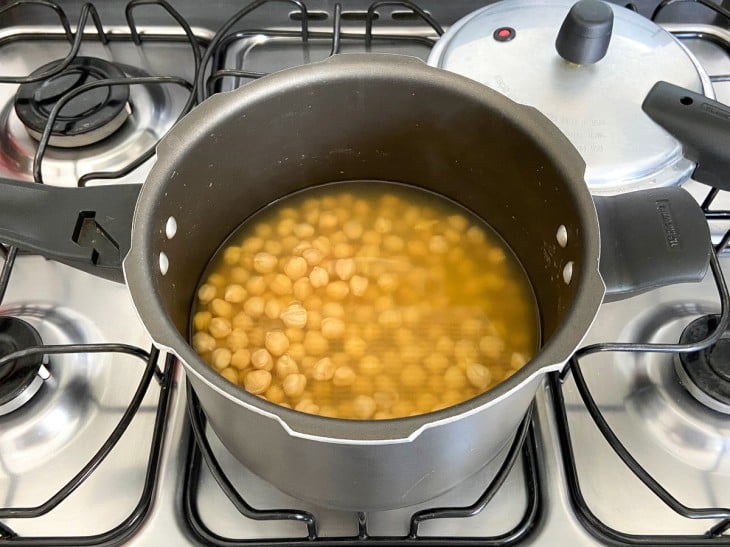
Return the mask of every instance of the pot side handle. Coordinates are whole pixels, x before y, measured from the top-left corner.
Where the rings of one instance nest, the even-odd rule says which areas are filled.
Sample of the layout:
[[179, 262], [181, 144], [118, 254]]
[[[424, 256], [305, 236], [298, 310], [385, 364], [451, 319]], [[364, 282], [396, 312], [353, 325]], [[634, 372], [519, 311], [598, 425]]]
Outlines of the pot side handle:
[[118, 282], [123, 282], [122, 261], [130, 248], [133, 213], [141, 185], [132, 184], [99, 186], [80, 188], [66, 188], [4, 179], [0, 179], [0, 241], [63, 263], [95, 275]]
[[633, 192], [616, 196], [594, 198], [600, 225], [601, 252], [599, 269], [606, 285], [606, 302], [622, 299], [659, 287], [677, 283], [702, 281], [706, 273], [712, 251], [709, 228], [701, 208], [688, 192], [677, 186]]

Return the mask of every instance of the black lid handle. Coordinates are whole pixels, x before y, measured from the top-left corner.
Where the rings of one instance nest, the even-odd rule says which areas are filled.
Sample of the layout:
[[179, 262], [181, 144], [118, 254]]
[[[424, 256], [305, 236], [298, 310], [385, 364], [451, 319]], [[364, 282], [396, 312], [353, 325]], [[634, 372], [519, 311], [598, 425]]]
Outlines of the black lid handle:
[[699, 94], [661, 80], [653, 86], [642, 104], [643, 111], [682, 143], [684, 155], [698, 164], [692, 177], [697, 181], [724, 190], [730, 190], [730, 107]]

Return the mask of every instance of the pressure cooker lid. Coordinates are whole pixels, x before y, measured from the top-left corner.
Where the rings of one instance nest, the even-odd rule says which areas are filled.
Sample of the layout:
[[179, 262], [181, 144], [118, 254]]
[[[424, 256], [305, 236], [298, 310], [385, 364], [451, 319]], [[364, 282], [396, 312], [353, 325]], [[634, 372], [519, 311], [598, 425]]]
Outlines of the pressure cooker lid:
[[557, 53], [555, 45], [557, 34], [573, 3], [569, 0], [504, 0], [476, 11], [456, 23], [443, 35], [430, 54], [428, 63], [474, 79], [504, 94], [517, 102], [537, 108], [563, 131], [582, 155], [587, 165], [586, 180], [593, 194], [612, 194], [652, 187], [680, 184], [694, 171], [694, 163], [683, 157], [681, 144], [649, 118], [641, 109], [641, 104], [652, 86], [660, 79], [713, 97], [711, 83], [690, 52], [668, 32], [649, 20], [628, 9], [611, 5], [614, 15], [612, 36], [605, 57], [594, 64], [576, 65], [565, 60]]

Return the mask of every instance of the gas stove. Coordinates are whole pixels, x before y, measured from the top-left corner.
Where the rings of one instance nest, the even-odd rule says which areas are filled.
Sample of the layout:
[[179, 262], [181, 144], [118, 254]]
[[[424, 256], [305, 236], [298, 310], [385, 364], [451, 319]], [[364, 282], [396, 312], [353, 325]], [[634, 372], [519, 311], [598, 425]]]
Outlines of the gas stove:
[[[727, 340], [683, 357], [671, 352], [637, 351], [636, 345], [696, 342], [713, 329], [726, 298], [721, 277], [709, 273], [702, 283], [671, 286], [603, 305], [583, 345], [567, 368], [546, 381], [512, 443], [478, 474], [435, 500], [416, 506], [374, 513], [335, 511], [290, 498], [252, 473], [231, 456], [209, 428], [178, 362], [153, 347], [124, 286], [3, 245], [0, 284], [0, 545], [309, 544], [319, 539], [337, 545], [377, 542], [388, 544], [556, 545], [649, 544], [693, 545], [730, 543], [730, 431]], [[138, 0], [123, 4], [106, 0], [88, 4], [29, 0], [0, 6], [0, 177], [59, 186], [87, 186], [142, 182], [153, 164], [155, 143], [198, 101], [286, 67], [317, 61], [335, 53], [370, 51], [406, 54], [428, 59], [444, 30], [491, 2], [464, 0], [449, 2], [292, 1], [199, 3]], [[618, 17], [650, 30], [701, 68], [703, 91], [730, 105], [730, 34], [728, 18], [699, 3], [641, 1], [619, 8]], [[675, 176], [704, 206], [715, 244], [721, 252], [730, 223], [730, 196], [687, 179], [693, 166], [678, 156], [659, 178], [668, 183]], [[108, 79], [126, 81], [69, 98], [67, 92]], [[527, 58], [479, 59], [487, 66], [529, 65]], [[719, 251], [720, 272], [730, 274], [730, 257]], [[579, 128], [574, 133], [590, 147], [591, 131]], [[611, 342], [624, 342], [623, 351], [609, 351]], [[600, 165], [597, 180], [612, 169]], [[652, 16], [664, 30], [650, 26]], [[651, 60], [651, 47], [640, 52]], [[614, 172], [622, 172], [618, 155]]]

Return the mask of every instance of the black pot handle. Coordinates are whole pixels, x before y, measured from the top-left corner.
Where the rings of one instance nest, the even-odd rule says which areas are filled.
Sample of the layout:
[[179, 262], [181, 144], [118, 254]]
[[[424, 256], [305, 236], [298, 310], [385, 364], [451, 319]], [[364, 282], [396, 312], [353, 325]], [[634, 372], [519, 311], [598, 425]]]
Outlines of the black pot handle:
[[689, 193], [678, 186], [633, 192], [616, 196], [594, 198], [600, 225], [601, 252], [599, 269], [606, 285], [606, 301], [623, 299], [658, 287], [676, 283], [701, 281], [706, 274], [712, 250], [709, 227], [700, 207]]
[[122, 261], [130, 249], [133, 213], [141, 186], [134, 184], [100, 186], [81, 188], [68, 188], [0, 179], [0, 242], [15, 245], [22, 249], [38, 253], [46, 257], [113, 281], [123, 282]]
[[643, 102], [642, 107], [646, 114], [683, 144], [683, 155], [698, 164], [692, 176], [695, 180], [723, 190], [730, 190], [730, 107], [699, 94], [675, 85], [660, 81], [654, 85]]

